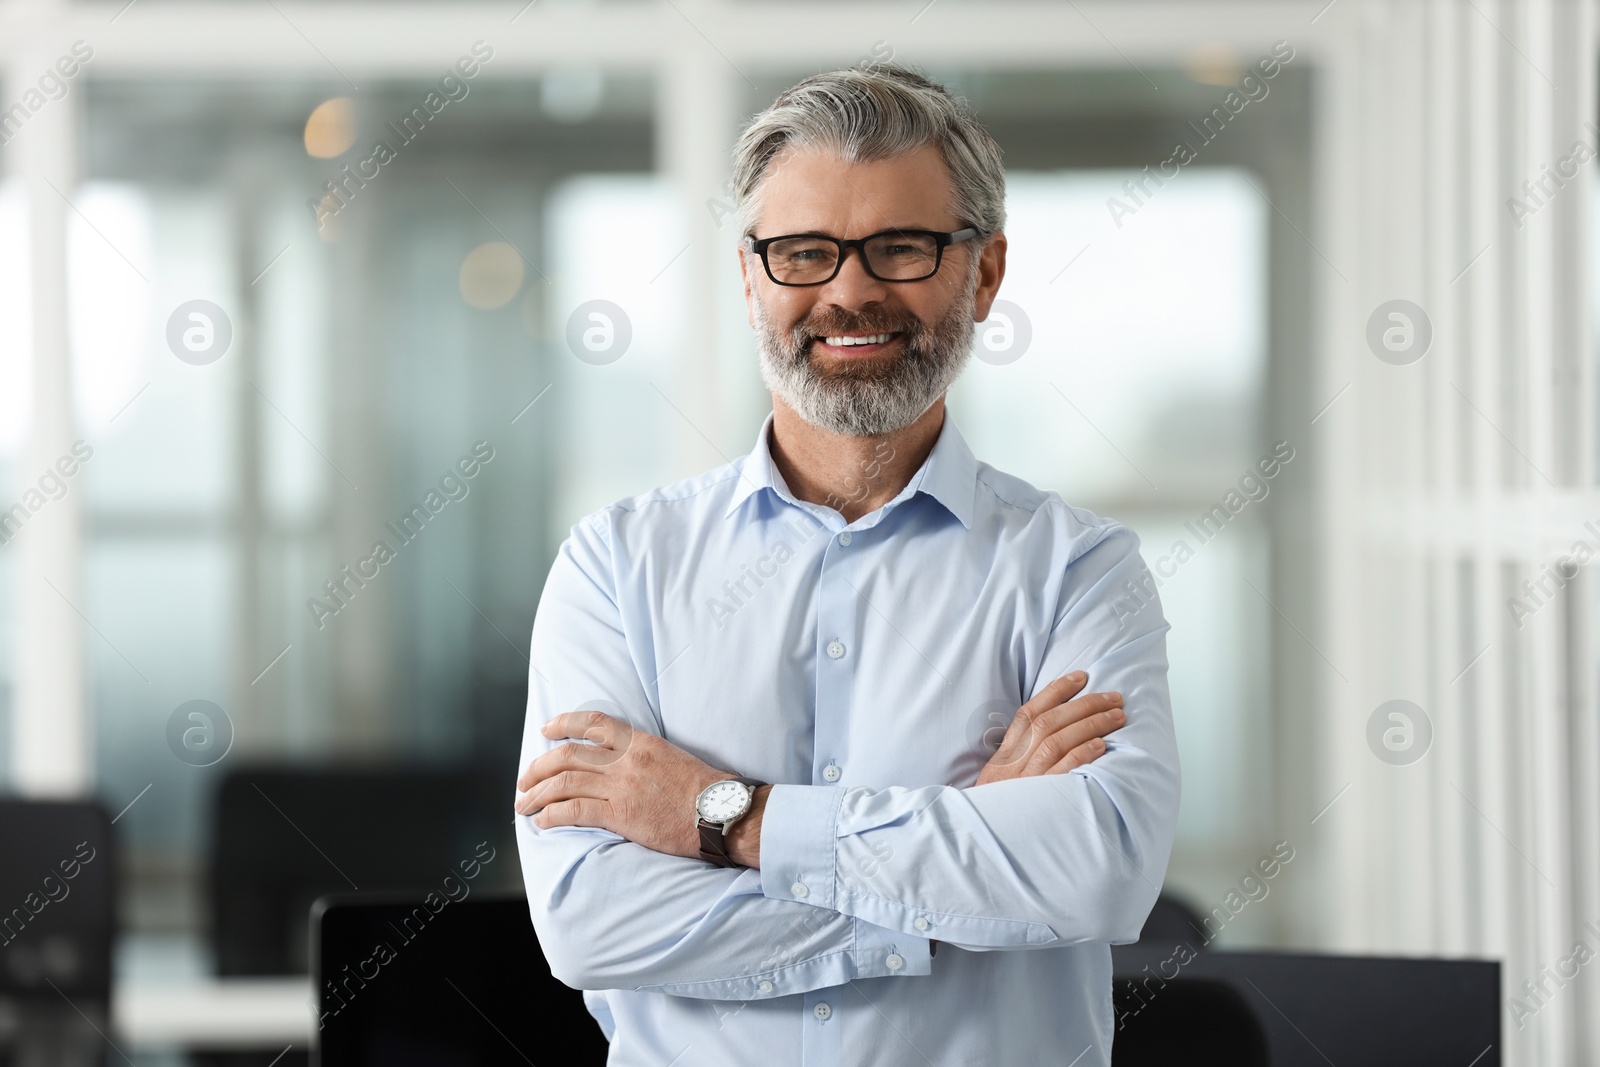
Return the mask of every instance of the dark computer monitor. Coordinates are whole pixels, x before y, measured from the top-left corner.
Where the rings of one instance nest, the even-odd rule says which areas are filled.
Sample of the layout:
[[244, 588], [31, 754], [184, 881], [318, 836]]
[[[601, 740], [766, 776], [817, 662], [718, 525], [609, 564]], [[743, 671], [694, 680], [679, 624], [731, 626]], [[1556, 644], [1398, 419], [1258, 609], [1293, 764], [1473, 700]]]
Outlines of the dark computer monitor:
[[342, 895], [320, 898], [311, 911], [313, 972], [320, 1023], [312, 1062], [327, 1067], [408, 1067], [412, 1065], [463, 1067], [528, 1063], [603, 1067], [609, 1046], [579, 992], [550, 975], [523, 896], [474, 892], [460, 900], [422, 894]]
[[1166, 1013], [1158, 1010], [1165, 990], [1188, 981], [1218, 982], [1237, 992], [1265, 1031], [1273, 1067], [1325, 1067], [1329, 1062], [1367, 1067], [1497, 1067], [1501, 1062], [1500, 964], [1494, 961], [1340, 956], [1261, 952], [1189, 951], [1142, 943], [1113, 948], [1114, 994], [1118, 1007], [1118, 1032], [1161, 1023]]
[[308, 973], [307, 920], [312, 903], [323, 895], [353, 891], [424, 892], [464, 861], [493, 854], [474, 886], [514, 891], [521, 886], [507, 780], [479, 769], [406, 766], [308, 766], [235, 764], [220, 782], [215, 805], [209, 891], [217, 974], [227, 977]]

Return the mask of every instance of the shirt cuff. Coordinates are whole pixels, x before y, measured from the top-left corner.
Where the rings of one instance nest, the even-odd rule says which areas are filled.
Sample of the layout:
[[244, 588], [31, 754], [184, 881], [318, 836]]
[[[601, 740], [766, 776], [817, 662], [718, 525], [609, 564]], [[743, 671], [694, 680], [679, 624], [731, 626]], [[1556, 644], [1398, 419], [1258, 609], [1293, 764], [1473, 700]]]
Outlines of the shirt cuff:
[[855, 939], [854, 962], [858, 977], [918, 976], [931, 974], [931, 940], [873, 924], [857, 917], [855, 921]]
[[773, 785], [767, 796], [760, 827], [760, 869], [762, 892], [766, 898], [795, 901], [836, 910], [835, 852], [839, 814], [846, 786]]

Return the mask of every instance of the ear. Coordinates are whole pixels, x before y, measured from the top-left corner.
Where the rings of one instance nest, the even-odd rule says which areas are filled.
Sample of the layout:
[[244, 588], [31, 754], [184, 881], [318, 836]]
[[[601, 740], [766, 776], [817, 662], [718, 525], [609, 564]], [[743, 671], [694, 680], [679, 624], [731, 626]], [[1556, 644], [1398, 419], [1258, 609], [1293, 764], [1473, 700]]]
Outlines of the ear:
[[986, 319], [999, 290], [1005, 271], [1007, 241], [1004, 232], [999, 232], [989, 238], [980, 256], [978, 279], [975, 296], [974, 321], [980, 322]]
[[752, 329], [756, 329], [756, 324], [753, 307], [752, 290], [752, 280], [746, 253], [743, 248], [735, 248], [739, 263], [744, 295], [747, 307], [747, 321]]

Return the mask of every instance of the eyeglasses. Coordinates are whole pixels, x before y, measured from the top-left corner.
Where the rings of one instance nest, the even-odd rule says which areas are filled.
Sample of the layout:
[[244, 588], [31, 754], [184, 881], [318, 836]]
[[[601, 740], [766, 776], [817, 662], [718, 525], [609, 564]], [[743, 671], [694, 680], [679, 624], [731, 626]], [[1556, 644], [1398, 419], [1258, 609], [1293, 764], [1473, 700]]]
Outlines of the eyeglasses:
[[746, 235], [745, 248], [760, 256], [770, 279], [779, 285], [806, 286], [823, 284], [833, 279], [839, 271], [847, 249], [856, 248], [867, 273], [877, 280], [899, 282], [923, 280], [937, 273], [946, 246], [966, 241], [980, 234], [978, 228], [968, 227], [947, 233], [918, 230], [887, 230], [858, 239], [846, 240], [818, 234], [787, 235], [761, 239]]

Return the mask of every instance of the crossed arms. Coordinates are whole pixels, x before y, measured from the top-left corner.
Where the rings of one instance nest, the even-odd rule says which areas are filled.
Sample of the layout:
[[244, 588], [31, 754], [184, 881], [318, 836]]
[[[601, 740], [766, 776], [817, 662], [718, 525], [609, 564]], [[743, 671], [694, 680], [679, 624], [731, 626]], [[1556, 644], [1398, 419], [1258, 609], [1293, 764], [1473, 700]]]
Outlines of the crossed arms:
[[[581, 523], [561, 546], [536, 614], [516, 829], [532, 918], [553, 975], [574, 988], [643, 990], [719, 1000], [753, 1000], [833, 986], [855, 978], [930, 974], [932, 939], [972, 951], [1017, 950], [1135, 940], [1164, 875], [1176, 819], [1179, 774], [1165, 676], [1165, 622], [1151, 609], [1121, 632], [1105, 626], [1104, 602], [1085, 595], [1059, 609], [1030, 700], [975, 786], [861, 788], [777, 783], [761, 791], [762, 808], [735, 825], [734, 858], [756, 861], [745, 869], [719, 868], [699, 860], [691, 810], [700, 787], [741, 770], [712, 767], [657, 736], [607, 716], [569, 711], [600, 692], [624, 706], [651, 706], [622, 630], [603, 527]], [[1146, 573], [1132, 532], [1114, 525], [1073, 562], [1089, 591], [1114, 590]], [[1101, 692], [1067, 702], [1091, 678]], [[1127, 718], [1118, 729], [1113, 711], [1118, 693]], [[1087, 672], [1083, 680], [1060, 678], [1075, 666]], [[573, 745], [565, 738], [588, 736], [596, 746]], [[1093, 739], [1117, 729], [1101, 752]]]

